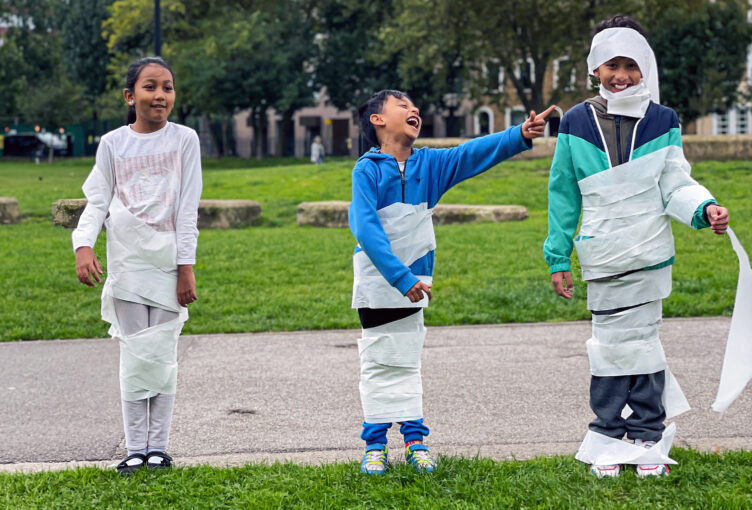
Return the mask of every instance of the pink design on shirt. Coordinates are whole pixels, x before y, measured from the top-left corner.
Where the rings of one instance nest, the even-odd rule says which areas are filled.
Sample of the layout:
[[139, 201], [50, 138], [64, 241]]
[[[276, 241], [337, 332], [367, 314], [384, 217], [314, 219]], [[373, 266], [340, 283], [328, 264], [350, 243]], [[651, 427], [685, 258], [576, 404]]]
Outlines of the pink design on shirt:
[[166, 153], [115, 158], [115, 175], [119, 198], [129, 211], [157, 231], [176, 231], [177, 208], [182, 174], [182, 167], [179, 151], [175, 150]]

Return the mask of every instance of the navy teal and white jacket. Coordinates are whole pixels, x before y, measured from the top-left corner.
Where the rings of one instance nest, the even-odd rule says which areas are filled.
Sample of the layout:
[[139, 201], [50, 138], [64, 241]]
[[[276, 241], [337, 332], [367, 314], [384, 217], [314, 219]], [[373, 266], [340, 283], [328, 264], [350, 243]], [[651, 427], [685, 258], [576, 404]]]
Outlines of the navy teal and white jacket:
[[[597, 106], [588, 101], [578, 104], [566, 113], [561, 122], [549, 179], [548, 198], [548, 236], [542, 249], [551, 273], [570, 270], [570, 258], [574, 244], [577, 248], [585, 279], [597, 278], [640, 269], [656, 269], [673, 264], [674, 250], [669, 217], [698, 229], [709, 226], [703, 209], [715, 201], [708, 191], [689, 176], [690, 168], [683, 154], [678, 117], [672, 109], [651, 102], [642, 120], [630, 119], [633, 128], [626, 139], [626, 146], [620, 148], [618, 161], [611, 161], [606, 139], [598, 121]], [[615, 139], [621, 145], [624, 138], [618, 131], [619, 116], [608, 116], [617, 127]], [[573, 239], [582, 212], [582, 225], [578, 236]]]
[[354, 273], [353, 308], [394, 308], [427, 306], [427, 298], [419, 303], [411, 303], [404, 295], [420, 280], [431, 283], [434, 269], [435, 247], [431, 212], [444, 193], [457, 184], [489, 169], [502, 161], [530, 148], [532, 144], [521, 136], [521, 126], [514, 126], [504, 131], [473, 139], [454, 148], [444, 149], [421, 148], [413, 150], [406, 163], [402, 174], [395, 158], [373, 148], [358, 160], [352, 172], [352, 200], [349, 210], [349, 225], [357, 243], [354, 253]]

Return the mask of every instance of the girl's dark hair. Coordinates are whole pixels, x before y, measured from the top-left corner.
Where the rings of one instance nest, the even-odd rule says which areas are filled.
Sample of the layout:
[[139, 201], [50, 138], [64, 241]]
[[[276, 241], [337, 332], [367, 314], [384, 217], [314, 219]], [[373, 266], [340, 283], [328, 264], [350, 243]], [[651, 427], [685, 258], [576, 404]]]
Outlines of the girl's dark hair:
[[643, 27], [631, 17], [619, 14], [609, 18], [605, 19], [599, 22], [594, 29], [592, 35], [594, 36], [598, 33], [606, 29], [613, 28], [630, 28], [635, 30], [647, 39], [647, 35]]
[[[125, 88], [134, 94], [135, 85], [143, 68], [150, 64], [160, 65], [169, 71], [172, 76], [173, 82], [174, 85], [174, 73], [170, 67], [161, 57], [156, 56], [154, 57], [145, 57], [138, 60], [131, 64], [128, 69], [125, 80]], [[135, 106], [130, 105], [128, 108], [127, 119], [127, 124], [133, 124], [136, 120]]]
[[362, 135], [368, 144], [372, 147], [380, 145], [375, 129], [370, 120], [370, 115], [381, 113], [384, 105], [390, 95], [397, 99], [410, 98], [404, 91], [388, 90], [382, 90], [372, 95], [371, 98], [358, 108], [358, 112]]

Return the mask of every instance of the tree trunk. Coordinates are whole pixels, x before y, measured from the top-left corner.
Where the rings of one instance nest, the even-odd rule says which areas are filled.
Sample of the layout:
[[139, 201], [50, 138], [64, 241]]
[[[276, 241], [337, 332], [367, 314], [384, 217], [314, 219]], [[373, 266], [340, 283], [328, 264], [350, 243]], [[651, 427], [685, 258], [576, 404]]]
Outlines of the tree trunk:
[[293, 117], [294, 111], [283, 112], [281, 123], [280, 138], [278, 156], [294, 156], [294, 146], [292, 149], [292, 155], [288, 151], [287, 142], [290, 134], [294, 129], [294, 122]]
[[222, 156], [228, 156], [232, 154], [229, 147], [229, 141], [228, 132], [230, 123], [230, 119], [224, 116], [223, 116], [220, 122], [221, 129], [222, 143]]
[[256, 113], [254, 116], [254, 135], [256, 143], [256, 159], [260, 161], [264, 158], [266, 143], [266, 129], [267, 125], [266, 110], [262, 107], [261, 111]]
[[217, 135], [213, 128], [211, 116], [208, 114], [203, 114], [201, 118], [202, 123], [206, 126], [206, 128], [209, 132], [210, 137], [212, 144], [212, 155], [215, 159], [219, 159], [221, 154], [221, 141]]

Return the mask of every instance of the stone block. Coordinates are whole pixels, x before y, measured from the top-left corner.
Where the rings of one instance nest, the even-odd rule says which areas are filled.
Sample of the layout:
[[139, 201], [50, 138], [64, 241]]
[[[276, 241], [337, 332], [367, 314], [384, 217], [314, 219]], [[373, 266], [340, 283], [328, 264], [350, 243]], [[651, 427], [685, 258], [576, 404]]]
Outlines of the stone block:
[[[249, 200], [221, 200], [208, 199], [200, 201], [198, 213], [198, 229], [209, 229], [214, 228], [223, 229], [244, 227], [255, 223], [261, 215], [261, 207], [258, 202]], [[54, 202], [52, 206], [53, 224], [70, 228], [75, 228], [82, 213], [87, 203], [87, 199], [61, 199]]]
[[[524, 206], [514, 205], [477, 205], [439, 204], [434, 208], [432, 221], [437, 225], [461, 223], [519, 221], [528, 218], [528, 211]], [[297, 211], [297, 222], [299, 226], [308, 226], [345, 228], [349, 226], [348, 219], [349, 202], [343, 201], [324, 201], [320, 202], [304, 202], [299, 205]]]
[[10, 197], [0, 197], [0, 224], [12, 224], [20, 222], [21, 216], [18, 205], [17, 199]]
[[434, 208], [433, 217], [433, 224], [438, 225], [464, 223], [493, 222], [520, 221], [528, 218], [528, 211], [524, 206], [516, 205], [472, 205], [450, 204], [439, 204]]
[[261, 206], [258, 201], [246, 200], [226, 200], [204, 199], [200, 201], [198, 213], [198, 229], [217, 229], [240, 228], [254, 224], [261, 216]]
[[52, 216], [53, 224], [69, 228], [76, 228], [80, 217], [87, 203], [87, 199], [83, 198], [78, 199], [59, 199], [52, 203]]
[[300, 204], [297, 209], [297, 225], [302, 226], [328, 227], [343, 228], [349, 226], [348, 217], [349, 202], [345, 201], [322, 201], [318, 202], [304, 202]]

